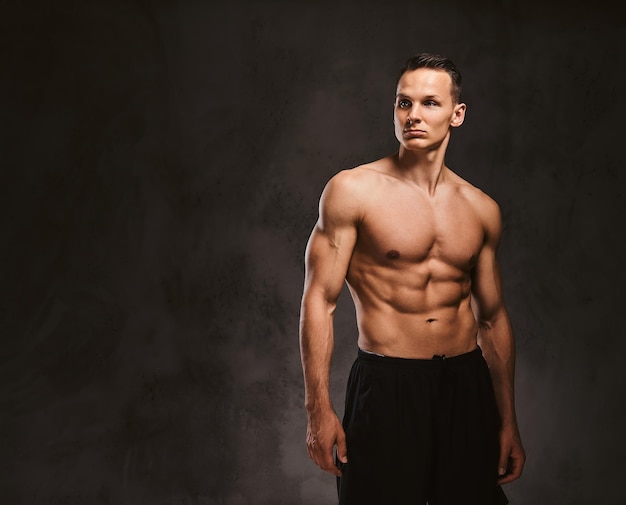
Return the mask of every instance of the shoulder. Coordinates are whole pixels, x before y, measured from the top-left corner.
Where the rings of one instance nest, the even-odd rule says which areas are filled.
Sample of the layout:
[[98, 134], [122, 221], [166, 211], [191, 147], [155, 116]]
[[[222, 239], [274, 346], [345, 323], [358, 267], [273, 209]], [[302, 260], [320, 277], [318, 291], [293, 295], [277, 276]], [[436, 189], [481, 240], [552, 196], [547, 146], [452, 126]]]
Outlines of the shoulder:
[[335, 174], [327, 183], [325, 189], [353, 193], [365, 190], [370, 186], [374, 185], [376, 180], [381, 174], [377, 171], [378, 162], [364, 164], [353, 168], [345, 169]]
[[454, 186], [459, 195], [465, 199], [474, 207], [476, 211], [490, 215], [499, 214], [500, 212], [498, 203], [489, 195], [479, 188], [450, 170], [448, 172], [450, 181]]
[[482, 223], [486, 231], [491, 234], [499, 235], [501, 231], [502, 222], [500, 206], [495, 199], [479, 188], [454, 173], [453, 181], [459, 194], [470, 206]]
[[320, 198], [319, 205], [320, 222], [327, 226], [333, 224], [346, 223], [351, 223], [355, 224], [359, 222], [363, 214], [362, 206], [363, 196], [366, 192], [364, 188], [367, 179], [360, 166], [349, 169], [344, 169], [332, 176], [325, 185]]
[[345, 206], [358, 206], [364, 203], [376, 188], [380, 186], [380, 178], [384, 176], [379, 167], [380, 161], [365, 164], [351, 168], [342, 170], [331, 177], [326, 184], [322, 193], [321, 204], [332, 204], [336, 203]]

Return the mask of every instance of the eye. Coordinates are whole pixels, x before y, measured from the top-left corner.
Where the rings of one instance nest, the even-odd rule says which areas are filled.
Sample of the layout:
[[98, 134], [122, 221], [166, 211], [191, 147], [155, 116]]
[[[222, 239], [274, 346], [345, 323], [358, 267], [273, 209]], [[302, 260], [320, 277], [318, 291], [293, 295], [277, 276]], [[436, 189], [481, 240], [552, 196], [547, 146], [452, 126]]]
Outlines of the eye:
[[424, 103], [424, 105], [431, 107], [433, 106], [437, 106], [439, 104], [436, 101], [432, 100], [426, 100]]
[[409, 100], [405, 99], [399, 99], [397, 103], [397, 104], [399, 108], [404, 109], [411, 107], [411, 103]]

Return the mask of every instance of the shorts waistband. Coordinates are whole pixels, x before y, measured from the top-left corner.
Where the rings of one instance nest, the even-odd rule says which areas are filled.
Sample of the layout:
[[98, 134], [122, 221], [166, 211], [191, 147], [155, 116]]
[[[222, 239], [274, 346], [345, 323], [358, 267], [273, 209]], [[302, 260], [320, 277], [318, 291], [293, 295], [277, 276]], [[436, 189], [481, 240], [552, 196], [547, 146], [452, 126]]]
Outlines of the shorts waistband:
[[400, 367], [415, 368], [419, 368], [440, 367], [443, 363], [447, 367], [451, 367], [462, 366], [466, 364], [474, 362], [478, 359], [482, 359], [482, 351], [479, 345], [473, 350], [456, 356], [434, 355], [431, 359], [421, 358], [422, 359], [386, 356], [365, 351], [359, 348], [358, 351], [358, 360], [377, 364], [394, 368]]

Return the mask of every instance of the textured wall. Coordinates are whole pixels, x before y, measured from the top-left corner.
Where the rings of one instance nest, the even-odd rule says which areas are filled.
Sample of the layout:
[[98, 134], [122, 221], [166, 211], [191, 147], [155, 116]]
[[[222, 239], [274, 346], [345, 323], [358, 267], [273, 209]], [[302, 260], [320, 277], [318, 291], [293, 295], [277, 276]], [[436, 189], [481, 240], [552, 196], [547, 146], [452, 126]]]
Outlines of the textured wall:
[[[305, 421], [297, 333], [303, 249], [316, 216], [317, 200], [325, 182], [335, 172], [394, 152], [392, 104], [396, 71], [407, 56], [424, 49], [452, 56], [464, 74], [468, 117], [463, 127], [454, 132], [448, 165], [500, 201], [506, 225], [501, 257], [507, 301], [518, 339], [518, 405], [520, 425], [529, 458], [523, 479], [505, 488], [513, 504], [623, 504], [625, 460], [624, 351], [624, 183], [623, 126], [626, 79], [622, 18], [596, 1], [592, 11], [531, 1], [330, 3], [245, 2], [99, 2], [4, 3], [0, 8], [2, 75], [0, 83], [0, 330], [0, 502], [13, 504], [238, 505], [334, 504], [334, 480], [309, 462], [304, 446]], [[338, 313], [332, 392], [340, 414], [344, 382], [355, 351], [354, 311], [345, 292]]]

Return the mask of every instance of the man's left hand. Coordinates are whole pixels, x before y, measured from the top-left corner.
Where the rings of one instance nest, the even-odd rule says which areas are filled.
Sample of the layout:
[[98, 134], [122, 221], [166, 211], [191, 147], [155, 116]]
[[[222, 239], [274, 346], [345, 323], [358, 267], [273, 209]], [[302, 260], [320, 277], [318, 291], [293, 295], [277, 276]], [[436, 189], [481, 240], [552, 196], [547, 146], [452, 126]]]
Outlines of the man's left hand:
[[498, 484], [505, 484], [514, 481], [520, 477], [526, 460], [526, 456], [517, 427], [504, 427], [500, 433], [500, 455], [498, 469], [499, 478]]

